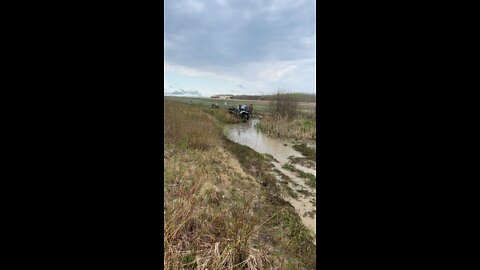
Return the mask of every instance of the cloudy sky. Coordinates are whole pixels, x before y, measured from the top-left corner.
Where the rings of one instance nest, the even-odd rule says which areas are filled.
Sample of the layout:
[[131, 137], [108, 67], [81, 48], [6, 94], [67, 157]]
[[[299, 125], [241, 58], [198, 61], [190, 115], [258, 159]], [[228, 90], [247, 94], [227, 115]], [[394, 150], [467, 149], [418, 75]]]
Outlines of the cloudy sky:
[[311, 93], [316, 91], [316, 27], [315, 0], [178, 0], [164, 0], [164, 58], [164, 93], [185, 93], [191, 95], [199, 94], [206, 96], [217, 94], [266, 94], [278, 89], [283, 89], [296, 92], [306, 92]]

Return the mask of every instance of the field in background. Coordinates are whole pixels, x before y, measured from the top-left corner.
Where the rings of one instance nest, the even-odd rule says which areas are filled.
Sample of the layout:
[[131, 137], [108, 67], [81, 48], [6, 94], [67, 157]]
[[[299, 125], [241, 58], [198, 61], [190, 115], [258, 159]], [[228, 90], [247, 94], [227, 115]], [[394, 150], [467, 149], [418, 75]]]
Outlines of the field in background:
[[[243, 100], [231, 99], [227, 100], [207, 98], [182, 97], [168, 96], [164, 96], [164, 100], [173, 100], [187, 104], [191, 100], [193, 104], [206, 107], [210, 107], [212, 104], [217, 103], [221, 107], [229, 108], [230, 107], [237, 106], [240, 104], [253, 104], [254, 110], [256, 112], [264, 113], [268, 111], [269, 101], [259, 100]], [[313, 112], [315, 109], [316, 103], [299, 102], [298, 105], [300, 110], [307, 112]], [[225, 102], [227, 102], [227, 106], [225, 106]]]
[[277, 93], [268, 95], [237, 95], [233, 96], [234, 99], [245, 100], [262, 100], [266, 101], [278, 99], [278, 96], [280, 96], [290, 100], [294, 100], [298, 102], [315, 103], [316, 101], [316, 94], [300, 93], [292, 93], [279, 90]]

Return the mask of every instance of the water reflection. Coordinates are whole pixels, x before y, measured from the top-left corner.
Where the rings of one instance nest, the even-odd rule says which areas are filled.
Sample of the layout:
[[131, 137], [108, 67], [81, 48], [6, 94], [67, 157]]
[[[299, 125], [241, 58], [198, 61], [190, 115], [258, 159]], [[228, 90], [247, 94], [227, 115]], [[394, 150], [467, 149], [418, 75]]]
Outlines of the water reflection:
[[233, 141], [240, 144], [248, 146], [256, 151], [260, 153], [266, 153], [272, 155], [274, 158], [283, 163], [289, 162], [288, 156], [295, 156], [302, 157], [302, 155], [289, 146], [285, 146], [286, 142], [283, 140], [268, 137], [261, 132], [256, 128], [256, 124], [260, 121], [257, 119], [253, 119], [245, 123], [238, 124], [232, 125], [226, 135]]

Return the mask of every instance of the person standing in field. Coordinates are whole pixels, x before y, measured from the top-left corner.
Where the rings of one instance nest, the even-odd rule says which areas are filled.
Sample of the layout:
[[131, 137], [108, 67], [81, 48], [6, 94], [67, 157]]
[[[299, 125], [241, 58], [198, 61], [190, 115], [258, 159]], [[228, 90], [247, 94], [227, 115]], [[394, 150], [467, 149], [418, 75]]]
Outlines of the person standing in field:
[[251, 116], [253, 113], [253, 104], [250, 104], [249, 108], [249, 112]]

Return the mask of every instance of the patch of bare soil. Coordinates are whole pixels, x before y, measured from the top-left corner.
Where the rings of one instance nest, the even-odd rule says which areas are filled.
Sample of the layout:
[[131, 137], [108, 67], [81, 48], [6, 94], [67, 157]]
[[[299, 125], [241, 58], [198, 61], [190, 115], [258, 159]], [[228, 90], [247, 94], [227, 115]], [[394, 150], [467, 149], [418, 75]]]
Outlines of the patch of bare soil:
[[297, 191], [307, 197], [315, 196], [315, 194], [306, 189], [297, 189]]

